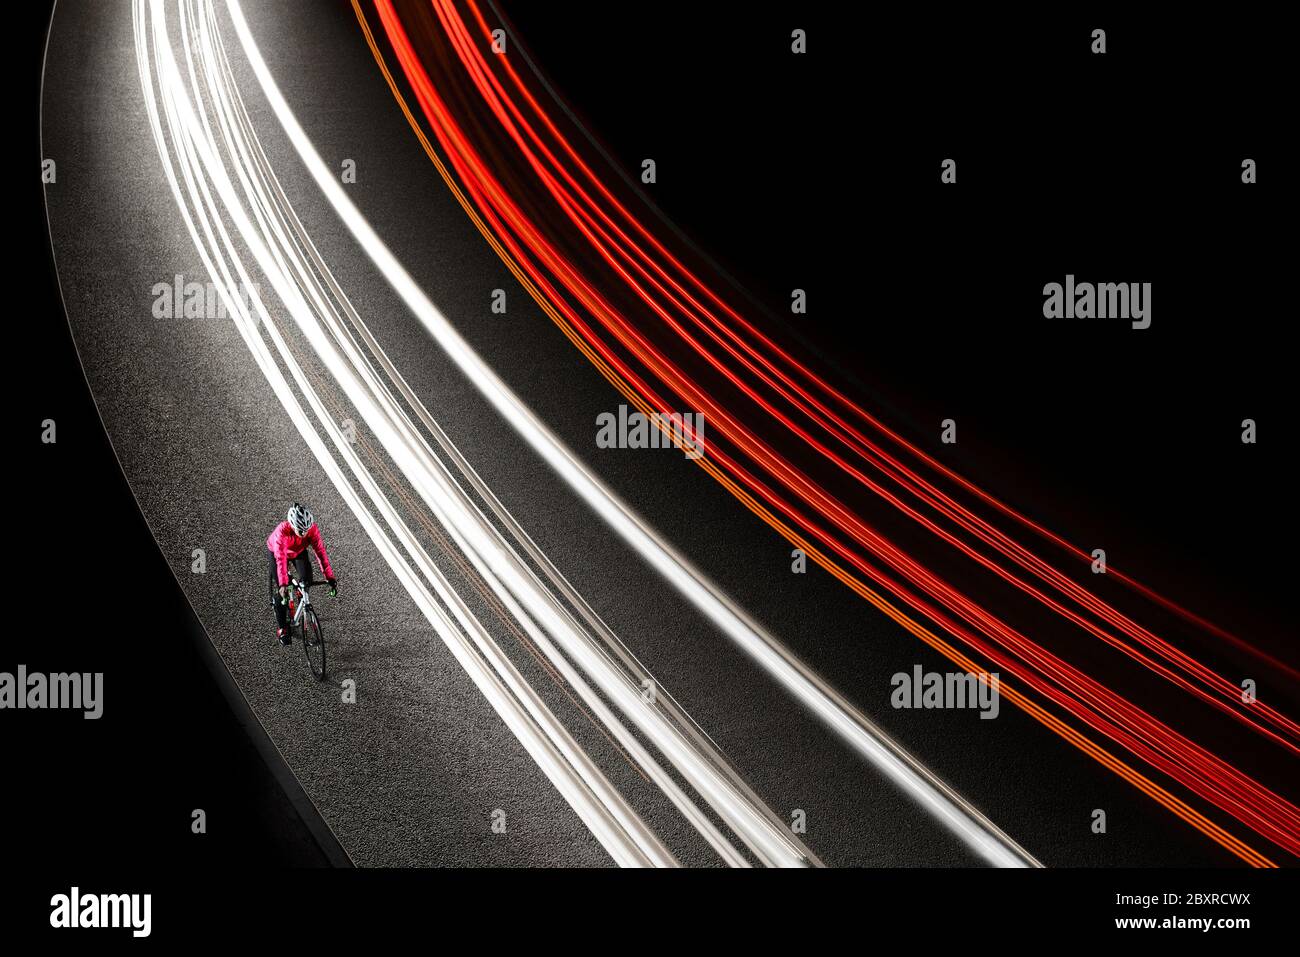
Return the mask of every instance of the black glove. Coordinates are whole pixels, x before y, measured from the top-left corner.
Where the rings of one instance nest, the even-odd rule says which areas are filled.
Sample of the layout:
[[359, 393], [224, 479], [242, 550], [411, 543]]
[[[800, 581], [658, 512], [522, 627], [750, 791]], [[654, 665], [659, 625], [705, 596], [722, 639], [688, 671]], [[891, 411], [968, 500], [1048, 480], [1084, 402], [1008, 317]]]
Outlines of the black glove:
[[337, 595], [337, 586], [336, 579], [332, 578], [328, 578], [327, 581], [329, 588], [329, 592], [332, 598]]

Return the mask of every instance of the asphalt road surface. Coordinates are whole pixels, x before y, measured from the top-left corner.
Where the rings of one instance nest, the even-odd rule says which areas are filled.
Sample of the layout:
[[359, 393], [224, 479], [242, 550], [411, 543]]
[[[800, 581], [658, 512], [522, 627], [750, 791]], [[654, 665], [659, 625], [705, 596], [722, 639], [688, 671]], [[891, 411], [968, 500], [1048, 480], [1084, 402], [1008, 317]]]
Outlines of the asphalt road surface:
[[[82, 363], [116, 454], [153, 534], [244, 696], [332, 830], [359, 865], [608, 865], [611, 860], [463, 673], [396, 581], [293, 429], [229, 320], [153, 318], [154, 284], [208, 279], [174, 204], [145, 117], [127, 2], [64, 2], [56, 9], [45, 70], [43, 155], [58, 162], [58, 180], [46, 193], [61, 290]], [[815, 568], [793, 576], [787, 544], [672, 450], [597, 450], [595, 417], [618, 406], [620, 398], [531, 302], [451, 197], [397, 109], [346, 5], [247, 3], [250, 26], [289, 103], [327, 162], [356, 161], [357, 178], [348, 194], [445, 315], [538, 415], [644, 516], [804, 659], [1046, 864], [1223, 864], [1228, 858], [1010, 706], [993, 722], [971, 712], [891, 710], [888, 678], [897, 671], [946, 670], [943, 661]], [[976, 859], [800, 707], [632, 554], [517, 437], [428, 338], [339, 222], [292, 151], [228, 37], [239, 84], [272, 165], [321, 255], [417, 394], [536, 542], [706, 731], [777, 815], [806, 812], [806, 843], [829, 865], [972, 865]], [[299, 650], [278, 647], [266, 598], [264, 538], [292, 500], [309, 502], [319, 520], [340, 579], [340, 597], [318, 602], [333, 648], [333, 683], [312, 684]], [[655, 791], [571, 707], [562, 691], [538, 671], [535, 686], [685, 864], [717, 864], [717, 858]], [[141, 597], [140, 640], [169, 641], [168, 622], [152, 620]], [[1092, 835], [1088, 812], [1108, 808], [1110, 834]], [[508, 314], [490, 313], [491, 289], [507, 289]], [[356, 680], [357, 704], [343, 704], [337, 681]], [[490, 829], [496, 808], [508, 815], [504, 835]], [[194, 549], [205, 552], [206, 572], [193, 573]]]

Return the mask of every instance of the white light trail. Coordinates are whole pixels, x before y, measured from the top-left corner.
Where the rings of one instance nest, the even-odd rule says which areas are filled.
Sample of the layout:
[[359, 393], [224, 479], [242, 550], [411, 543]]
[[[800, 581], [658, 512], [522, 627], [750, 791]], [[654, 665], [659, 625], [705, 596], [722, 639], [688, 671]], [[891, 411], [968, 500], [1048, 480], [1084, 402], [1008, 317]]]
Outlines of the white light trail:
[[[239, 234], [290, 311], [307, 313], [307, 304], [279, 268], [243, 212], [226, 171], [198, 122], [171, 51], [162, 0], [137, 0], [133, 6], [138, 60], [149, 118], [170, 187], [197, 248], [245, 342], [305, 442], [401, 584], [481, 692], [617, 864], [671, 866], [677, 862], [577, 744], [468, 611], [363, 468], [346, 439], [323, 408], [272, 322], [235, 249], [208, 185], [215, 187]], [[319, 436], [256, 330], [259, 318], [335, 448], [424, 579], [420, 580], [367, 508]], [[239, 288], [230, 273], [233, 266], [258, 315], [254, 317], [232, 290]], [[150, 33], [157, 67], [157, 91], [149, 58]], [[435, 600], [425, 580], [451, 610], [456, 620]], [[184, 180], [184, 191], [176, 175], [178, 166]], [[164, 132], [160, 104], [171, 140]]]
[[[355, 326], [368, 333], [300, 225], [259, 147], [218, 42], [214, 17], [201, 33], [211, 88], [232, 155], [256, 159], [249, 176], [239, 175], [260, 223], [271, 223], [275, 241], [291, 261], [334, 336], [323, 336], [315, 322], [297, 322], [355, 405], [358, 382], [348, 376], [354, 371], [383, 415], [378, 421], [359, 404], [365, 418], [437, 519], [532, 640], [642, 768], [727, 863], [741, 867], [747, 862], [622, 723], [549, 640], [550, 634], [667, 758], [764, 863], [788, 866], [812, 863], [815, 859], [768, 808], [762, 806], [714, 748], [704, 751], [699, 740], [690, 741], [643, 696], [640, 683], [618, 669], [514, 552], [441, 463], [357, 349], [326, 301], [332, 293]], [[316, 278], [283, 232], [293, 231], [329, 290], [316, 288]], [[446, 449], [464, 461], [447, 439]]]
[[[172, 187], [192, 235], [247, 344], [303, 436], [385, 557], [397, 554], [375, 537], [383, 534], [358, 502], [301, 410], [258, 335], [253, 317], [228, 292], [235, 286], [224, 259], [214, 250], [213, 225], [244, 287], [252, 288], [202, 174], [209, 176], [238, 235], [256, 259], [294, 319], [332, 375], [437, 518], [533, 640], [615, 736], [727, 863], [743, 867], [747, 862], [620, 722], [516, 601], [518, 596], [647, 736], [765, 864], [816, 864], [816, 859], [751, 792], [700, 735], [692, 739], [641, 698], [641, 686], [620, 672], [512, 551], [454, 481], [352, 343], [328, 300], [331, 290], [354, 323], [369, 335], [317, 255], [268, 167], [234, 88], [209, 8], [181, 5], [180, 30], [189, 78], [197, 101], [204, 90], [257, 225], [256, 231], [238, 201], [205, 109], [192, 110], [168, 48], [159, 61], [159, 85], [171, 135], [181, 148], [178, 158], [204, 237], [200, 240], [175, 181], [155, 105], [150, 101], [151, 119]], [[506, 664], [488, 636], [412, 538], [355, 457], [254, 292], [251, 301], [285, 365], [352, 473], [461, 626], [492, 656], [498, 672]], [[603, 800], [627, 832], [638, 833], [641, 825], [629, 809], [606, 793]], [[153, 5], [155, 49], [167, 34], [159, 3]], [[517, 674], [507, 667], [509, 684], [518, 697], [530, 698]], [[566, 757], [590, 775], [574, 745], [565, 739]], [[331, 327], [333, 343], [316, 321], [307, 299]], [[146, 62], [141, 62], [142, 84], [151, 91]], [[416, 593], [421, 609], [442, 610]], [[319, 288], [313, 264], [330, 290]], [[300, 232], [297, 245], [285, 230]]]
[[287, 137], [337, 215], [422, 325], [494, 408], [578, 495], [657, 571], [775, 679], [874, 766], [982, 858], [993, 865], [1010, 867], [1041, 866], [1031, 855], [805, 665], [656, 532], [584, 465], [485, 363], [427, 297], [345, 193], [316, 150], [282, 95], [251, 33], [238, 0], [226, 0], [237, 35], [258, 82]]

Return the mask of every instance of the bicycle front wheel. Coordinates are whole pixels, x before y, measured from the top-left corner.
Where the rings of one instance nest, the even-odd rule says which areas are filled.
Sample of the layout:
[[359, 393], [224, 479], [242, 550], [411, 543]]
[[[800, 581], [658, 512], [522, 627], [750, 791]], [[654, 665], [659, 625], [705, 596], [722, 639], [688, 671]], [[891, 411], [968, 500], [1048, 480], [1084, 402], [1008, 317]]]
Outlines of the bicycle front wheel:
[[301, 628], [302, 632], [302, 643], [312, 675], [318, 681], [324, 680], [326, 673], [326, 642], [318, 619], [314, 611], [309, 607], [305, 611]]

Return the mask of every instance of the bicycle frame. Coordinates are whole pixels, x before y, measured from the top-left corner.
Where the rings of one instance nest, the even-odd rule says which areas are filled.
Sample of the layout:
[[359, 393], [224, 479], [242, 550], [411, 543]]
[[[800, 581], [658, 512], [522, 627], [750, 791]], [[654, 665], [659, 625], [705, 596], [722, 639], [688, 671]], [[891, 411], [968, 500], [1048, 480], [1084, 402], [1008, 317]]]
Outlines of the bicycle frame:
[[309, 588], [295, 578], [291, 578], [291, 584], [297, 596], [294, 611], [294, 615], [291, 626], [300, 626], [305, 616], [305, 611], [310, 605]]
[[[317, 681], [324, 680], [326, 669], [326, 653], [325, 642], [316, 614], [312, 609], [308, 586], [297, 579], [291, 577], [292, 588], [289, 600], [293, 613], [292, 622], [289, 629], [290, 633], [297, 631], [301, 636], [303, 649], [306, 654], [311, 672]], [[312, 626], [310, 635], [307, 625], [307, 615], [310, 610]]]

